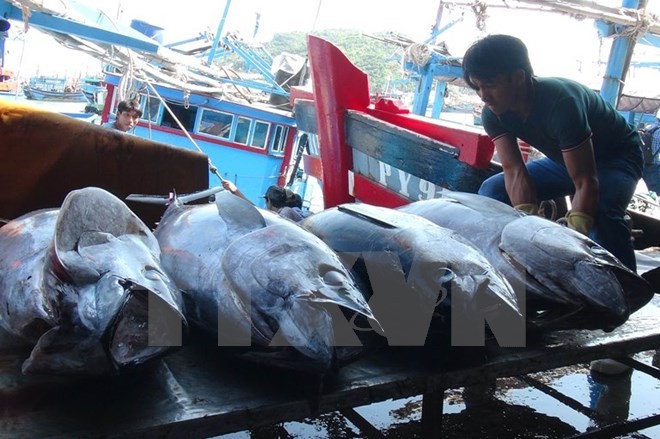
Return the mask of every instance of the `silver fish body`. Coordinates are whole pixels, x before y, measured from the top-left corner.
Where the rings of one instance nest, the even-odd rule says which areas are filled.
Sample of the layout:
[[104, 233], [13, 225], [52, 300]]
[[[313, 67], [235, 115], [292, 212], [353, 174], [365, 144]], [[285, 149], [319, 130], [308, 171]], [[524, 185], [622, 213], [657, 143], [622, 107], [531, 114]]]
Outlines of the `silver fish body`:
[[484, 341], [484, 321], [488, 321], [492, 332], [503, 334], [497, 340], [503, 345], [520, 346], [525, 344], [524, 321], [518, 307], [515, 294], [506, 280], [474, 246], [451, 230], [440, 227], [420, 217], [391, 209], [364, 204], [346, 204], [314, 214], [300, 224], [332, 247], [370, 290], [369, 304], [383, 327], [390, 345], [424, 345], [427, 340], [427, 332], [432, 321], [439, 318], [451, 325], [451, 342], [455, 345], [478, 345]]
[[36, 211], [11, 221], [0, 229], [0, 325], [7, 332], [33, 345], [30, 356], [23, 364], [23, 373], [86, 374], [111, 374], [139, 365], [164, 354], [181, 343], [181, 332], [185, 326], [180, 293], [160, 266], [159, 249], [156, 239], [143, 222], [119, 199], [102, 189], [91, 187], [70, 192], [59, 209]]
[[631, 313], [640, 308], [651, 299], [653, 292], [648, 282], [627, 268], [610, 253], [586, 236], [544, 218], [524, 214], [501, 202], [475, 194], [449, 191], [443, 191], [440, 198], [415, 202], [398, 209], [421, 216], [435, 223], [456, 231], [482, 250], [491, 262], [509, 279], [521, 301], [525, 301], [528, 324], [533, 329], [599, 329], [610, 330], [625, 322]]
[[190, 321], [208, 333], [217, 334], [219, 346], [238, 346], [246, 348], [242, 356], [276, 366], [313, 371], [327, 371], [340, 364], [343, 354], [360, 350], [361, 343], [352, 329], [350, 320], [355, 314], [371, 322], [374, 318], [361, 292], [334, 252], [317, 238], [292, 222], [272, 216], [230, 193], [223, 192], [216, 195], [216, 204], [186, 206], [176, 203], [169, 207], [155, 231], [161, 247], [164, 265], [184, 294], [187, 314]]

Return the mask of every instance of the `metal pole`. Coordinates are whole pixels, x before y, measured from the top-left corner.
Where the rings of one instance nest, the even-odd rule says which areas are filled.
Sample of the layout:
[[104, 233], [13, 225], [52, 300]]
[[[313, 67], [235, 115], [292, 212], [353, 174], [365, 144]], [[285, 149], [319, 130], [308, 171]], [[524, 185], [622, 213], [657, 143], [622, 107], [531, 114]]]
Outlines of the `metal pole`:
[[[638, 36], [635, 34], [627, 34], [615, 36], [611, 49], [600, 93], [603, 98], [615, 108], [616, 108], [624, 83], [625, 78], [636, 41]], [[622, 6], [625, 8], [636, 9], [644, 8], [647, 0], [623, 0]], [[616, 30], [623, 27], [615, 25]]]
[[215, 54], [224, 28], [224, 24], [226, 20], [231, 4], [231, 0], [227, 0], [225, 6], [222, 18], [218, 26], [214, 40], [213, 45], [210, 51], [207, 60], [207, 64], [211, 65], [215, 57]]

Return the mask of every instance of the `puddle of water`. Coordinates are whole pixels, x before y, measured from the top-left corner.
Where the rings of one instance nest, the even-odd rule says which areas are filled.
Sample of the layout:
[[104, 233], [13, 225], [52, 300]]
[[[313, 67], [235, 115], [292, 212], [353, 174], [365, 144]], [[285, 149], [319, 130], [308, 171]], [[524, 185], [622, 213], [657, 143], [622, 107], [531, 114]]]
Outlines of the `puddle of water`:
[[[445, 392], [443, 435], [448, 439], [479, 435], [484, 438], [511, 437], [560, 437], [586, 431], [597, 425], [593, 420], [542, 392], [515, 379], [498, 379], [493, 399], [483, 405], [467, 407], [463, 399], [463, 389], [451, 389]], [[660, 413], [660, 401], [657, 397], [660, 387], [660, 381], [639, 371], [619, 377], [594, 380], [589, 373], [588, 365], [577, 365], [532, 375], [536, 379], [583, 405], [599, 412], [608, 423], [616, 419], [636, 419]], [[421, 418], [422, 396], [390, 400], [355, 408], [357, 412], [384, 434], [391, 438], [418, 437], [421, 433]], [[357, 427], [339, 413], [335, 412], [313, 419], [282, 424], [290, 437], [307, 439], [348, 438], [360, 438], [364, 437]], [[660, 425], [621, 438], [637, 438], [641, 434], [652, 439], [660, 439]], [[253, 437], [248, 430], [217, 437], [224, 439], [249, 439]], [[652, 351], [636, 354], [635, 359], [651, 365]]]

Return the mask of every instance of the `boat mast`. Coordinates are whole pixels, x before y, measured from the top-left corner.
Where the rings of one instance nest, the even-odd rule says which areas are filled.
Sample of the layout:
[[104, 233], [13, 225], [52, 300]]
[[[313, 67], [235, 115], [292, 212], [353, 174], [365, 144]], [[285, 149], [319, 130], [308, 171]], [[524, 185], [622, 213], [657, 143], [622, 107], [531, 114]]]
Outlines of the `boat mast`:
[[[636, 42], [638, 37], [637, 33], [620, 31], [625, 30], [625, 26], [619, 26], [610, 27], [612, 33], [616, 35], [613, 40], [607, 65], [600, 92], [601, 96], [615, 108], [617, 108], [618, 101], [621, 95], [625, 79]], [[646, 5], [647, 0], [623, 0], [622, 7], [633, 9], [643, 9]]]
[[215, 54], [223, 31], [224, 26], [231, 4], [231, 0], [227, 0], [225, 6], [224, 12], [222, 17], [220, 21], [215, 35], [213, 45], [210, 50], [208, 55], [207, 62], [210, 66], [215, 58]]

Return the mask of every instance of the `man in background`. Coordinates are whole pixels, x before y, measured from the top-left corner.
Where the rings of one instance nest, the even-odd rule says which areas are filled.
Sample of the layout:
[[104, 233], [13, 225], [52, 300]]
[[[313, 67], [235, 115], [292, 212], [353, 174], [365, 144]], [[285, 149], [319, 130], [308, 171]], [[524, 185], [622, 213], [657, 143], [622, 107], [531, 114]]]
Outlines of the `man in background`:
[[[291, 220], [295, 222], [299, 222], [309, 215], [309, 211], [303, 210], [302, 207], [303, 205], [301, 196], [293, 192], [289, 189], [276, 185], [271, 185], [263, 196], [266, 202], [266, 208], [278, 214], [283, 217]], [[225, 190], [249, 201], [247, 197], [237, 188], [235, 184], [228, 180], [223, 180], [222, 184]]]
[[117, 107], [116, 119], [113, 121], [109, 121], [102, 125], [104, 127], [109, 128], [128, 133], [129, 131], [133, 130], [142, 115], [142, 111], [139, 102], [135, 100], [125, 100], [120, 102]]

